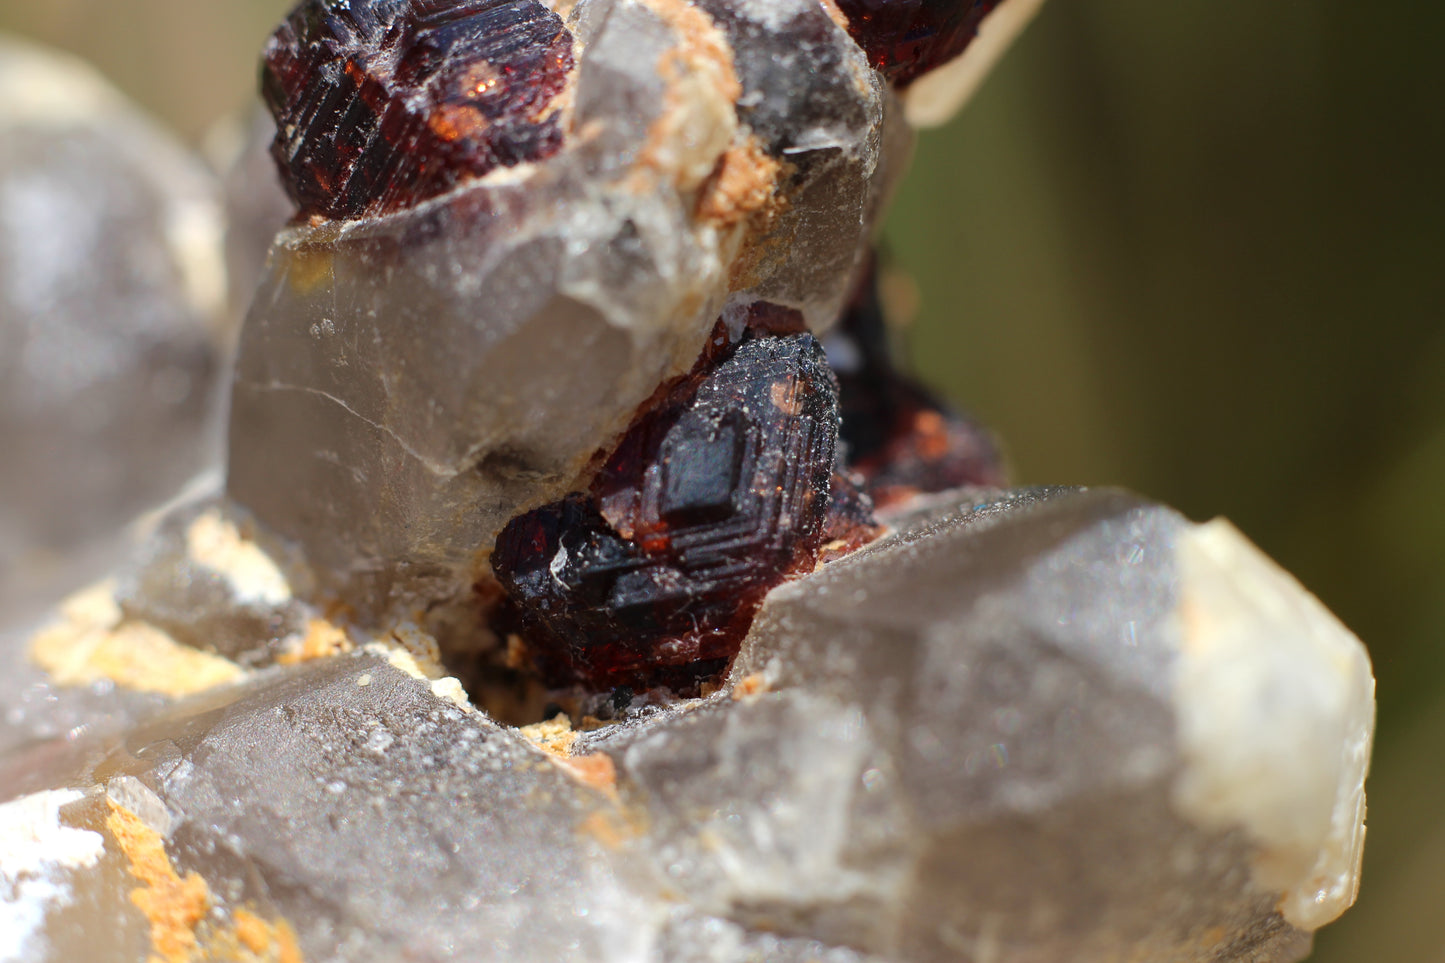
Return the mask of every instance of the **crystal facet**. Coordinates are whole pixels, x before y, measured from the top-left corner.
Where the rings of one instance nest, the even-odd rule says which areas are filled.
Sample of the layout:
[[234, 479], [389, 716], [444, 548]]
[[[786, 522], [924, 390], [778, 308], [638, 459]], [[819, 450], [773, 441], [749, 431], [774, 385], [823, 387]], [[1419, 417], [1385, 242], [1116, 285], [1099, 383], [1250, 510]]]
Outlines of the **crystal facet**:
[[895, 84], [902, 85], [962, 54], [975, 37], [981, 22], [998, 4], [1000, 0], [834, 0], [848, 21], [850, 31], [867, 53], [871, 63]]
[[438, 3], [425, 0], [344, 0], [325, 4], [302, 3], [267, 44], [261, 90], [279, 125], [273, 153], [288, 189], [304, 214], [344, 217], [395, 210], [443, 192], [464, 179], [552, 155], [563, 137], [554, 105], [573, 67], [571, 37], [557, 15], [539, 0], [472, 0]]
[[836, 383], [813, 336], [758, 337], [725, 346], [669, 391], [629, 429], [592, 484], [591, 491], [520, 516], [503, 529], [491, 558], [493, 567], [509, 595], [527, 643], [549, 681], [584, 681], [597, 689], [623, 684], [641, 689], [660, 682], [684, 688], [720, 674], [735, 653], [764, 594], [788, 576], [811, 569], [824, 540], [838, 427]]

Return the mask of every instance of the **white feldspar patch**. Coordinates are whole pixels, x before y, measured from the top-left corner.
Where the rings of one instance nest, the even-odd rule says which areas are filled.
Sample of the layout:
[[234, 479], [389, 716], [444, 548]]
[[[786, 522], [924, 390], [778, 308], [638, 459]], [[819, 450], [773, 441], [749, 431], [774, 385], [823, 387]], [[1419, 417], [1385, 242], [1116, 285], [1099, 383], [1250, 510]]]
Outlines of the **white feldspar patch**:
[[1181, 535], [1178, 546], [1180, 651], [1174, 694], [1184, 768], [1174, 790], [1180, 813], [1205, 828], [1242, 828], [1261, 849], [1254, 866], [1257, 884], [1282, 893], [1280, 911], [1292, 925], [1309, 932], [1335, 919], [1355, 901], [1364, 839], [1365, 781], [1374, 725], [1374, 682], [1365, 646], [1315, 598], [1226, 521], [1218, 519]]
[[226, 581], [238, 602], [268, 607], [283, 605], [291, 599], [292, 592], [285, 576], [271, 559], [254, 543], [244, 538], [235, 525], [214, 509], [200, 515], [186, 531], [187, 552], [192, 561], [221, 575]]
[[104, 851], [104, 838], [97, 832], [64, 826], [60, 820], [60, 807], [83, 798], [80, 792], [59, 790], [37, 793], [0, 805], [0, 963], [16, 962], [37, 958], [35, 939], [50, 911], [68, 903], [73, 895], [63, 876], [67, 871], [94, 866]]
[[1044, 0], [1006, 0], [981, 23], [978, 36], [962, 55], [916, 80], [904, 94], [905, 115], [914, 127], [935, 127], [947, 122], [967, 103], [1002, 56], [1042, 7]]

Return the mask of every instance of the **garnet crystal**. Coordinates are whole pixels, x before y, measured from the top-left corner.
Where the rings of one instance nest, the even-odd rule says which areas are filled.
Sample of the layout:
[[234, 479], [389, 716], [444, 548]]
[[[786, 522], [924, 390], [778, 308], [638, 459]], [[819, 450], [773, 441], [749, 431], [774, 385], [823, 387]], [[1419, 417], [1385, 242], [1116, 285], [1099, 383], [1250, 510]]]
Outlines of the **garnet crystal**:
[[559, 17], [538, 0], [304, 0], [278, 29], [266, 46], [262, 75], [263, 94], [279, 128], [272, 150], [286, 187], [303, 214], [342, 218], [392, 211], [446, 191], [458, 183], [497, 168], [548, 157], [559, 149], [563, 137], [555, 105], [573, 66], [572, 39]]
[[514, 620], [544, 678], [555, 684], [580, 682], [596, 690], [626, 685], [641, 689], [663, 684], [684, 691], [721, 672], [736, 652], [765, 593], [791, 575], [811, 571], [827, 538], [838, 426], [837, 387], [817, 341], [810, 335], [750, 337], [732, 349], [720, 328], [713, 341], [725, 344], [723, 360], [705, 357], [698, 371], [671, 387], [629, 430], [586, 494], [577, 494], [514, 519], [500, 535], [492, 559], [493, 570], [509, 594]]
[[998, 4], [999, 0], [834, 0], [847, 19], [850, 32], [876, 68], [897, 86], [904, 86], [923, 74], [962, 54], [975, 37], [980, 23]]

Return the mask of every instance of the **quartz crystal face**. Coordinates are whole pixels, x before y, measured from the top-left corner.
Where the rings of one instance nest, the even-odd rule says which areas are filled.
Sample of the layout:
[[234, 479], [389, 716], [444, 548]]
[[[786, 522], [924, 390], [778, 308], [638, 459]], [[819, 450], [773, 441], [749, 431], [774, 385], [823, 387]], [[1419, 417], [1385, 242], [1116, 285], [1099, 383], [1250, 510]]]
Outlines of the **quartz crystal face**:
[[827, 535], [838, 428], [837, 387], [817, 341], [809, 334], [748, 338], [734, 347], [720, 324], [712, 352], [636, 421], [595, 479], [590, 489], [511, 521], [499, 538], [491, 562], [510, 599], [521, 633], [544, 676], [555, 683], [581, 682], [592, 688], [664, 684], [684, 689], [720, 674], [737, 649], [764, 594], [787, 577], [811, 569]]
[[[1374, 702], [1366, 650], [1314, 599], [1221, 520], [1203, 526], [1125, 492], [986, 488], [1003, 476], [990, 436], [912, 383], [892, 358], [867, 246], [911, 144], [896, 92], [919, 71], [960, 49], [989, 5], [798, 0], [560, 0], [463, 3], [305, 0], [268, 48], [267, 86], [281, 131], [276, 160], [304, 212], [274, 242], [242, 334], [233, 387], [226, 491], [199, 490], [156, 516], [129, 560], [37, 622], [0, 629], [0, 957], [33, 962], [442, 960], [629, 963], [927, 963], [964, 958], [995, 963], [1292, 963], [1356, 894]], [[55, 243], [102, 283], [74, 316], [121, 330], [109, 257]], [[106, 185], [77, 145], [52, 172], [31, 160], [34, 133], [0, 142], [11, 168]], [[74, 86], [42, 86], [27, 68], [9, 88], [0, 102], [75, 107]], [[69, 380], [15, 378], [16, 398], [95, 403]], [[151, 429], [108, 432], [157, 475]], [[146, 218], [93, 234], [144, 251]], [[71, 335], [42, 358], [74, 363]]]
[[998, 0], [836, 0], [837, 6], [847, 18], [850, 32], [867, 54], [871, 64], [896, 85], [904, 86], [923, 74], [962, 54], [975, 37], [980, 23], [998, 4]]
[[301, 4], [275, 33], [266, 48], [262, 74], [262, 95], [278, 120], [273, 152], [288, 190], [303, 212], [335, 218], [383, 212], [444, 192], [463, 179], [553, 154], [563, 137], [553, 105], [573, 66], [572, 39], [559, 17], [539, 0], [331, 0]]

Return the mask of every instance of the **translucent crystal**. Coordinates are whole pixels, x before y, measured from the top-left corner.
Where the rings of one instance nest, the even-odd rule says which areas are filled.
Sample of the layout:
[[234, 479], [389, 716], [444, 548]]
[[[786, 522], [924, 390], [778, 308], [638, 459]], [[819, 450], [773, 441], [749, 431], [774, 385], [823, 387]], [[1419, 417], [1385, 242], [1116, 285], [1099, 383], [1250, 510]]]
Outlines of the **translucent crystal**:
[[359, 608], [460, 589], [485, 573], [485, 553], [502, 526], [519, 512], [577, 488], [594, 453], [610, 445], [658, 383], [691, 367], [729, 297], [743, 304], [762, 298], [799, 310], [819, 330], [834, 322], [871, 228], [909, 145], [893, 101], [851, 40], [814, 0], [780, 0], [765, 6], [582, 0], [566, 21], [577, 41], [576, 98], [567, 139], [558, 153], [529, 165], [493, 171], [450, 194], [385, 217], [295, 227], [279, 237], [242, 338], [230, 428], [230, 494], [276, 532], [297, 542], [328, 584]]
[[[726, 690], [706, 700], [637, 709], [580, 735], [562, 722], [520, 730], [496, 725], [399, 653], [374, 650], [263, 672], [121, 731], [58, 739], [24, 755], [23, 798], [0, 809], [0, 835], [23, 823], [42, 836], [92, 844], [68, 831], [100, 834], [101, 854], [47, 870], [54, 886], [24, 896], [36, 923], [28, 960], [129, 961], [160, 934], [214, 953], [241, 928], [276, 947], [291, 939], [308, 960], [382, 960], [400, 953], [546, 961], [576, 952], [616, 961], [879, 960], [1111, 961], [1132, 956], [1168, 963], [1284, 963], [1302, 958], [1312, 930], [1339, 912], [1353, 894], [1372, 706], [1368, 663], [1358, 642], [1230, 528], [1191, 525], [1174, 513], [1120, 492], [1057, 491], [950, 494], [901, 524], [898, 533], [771, 594]], [[137, 898], [138, 876], [169, 896]], [[206, 907], [177, 930], [175, 912]], [[1228, 692], [1235, 711], [1209, 713]]]
[[224, 268], [221, 256], [221, 223], [214, 186], [203, 169], [82, 64], [0, 40], [0, 446], [6, 453], [0, 472], [0, 624], [32, 613], [98, 571], [125, 524], [173, 496], [200, 470], [218, 464], [217, 396], [224, 331]]

